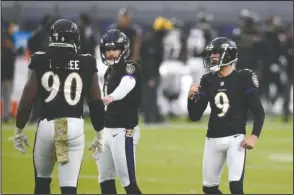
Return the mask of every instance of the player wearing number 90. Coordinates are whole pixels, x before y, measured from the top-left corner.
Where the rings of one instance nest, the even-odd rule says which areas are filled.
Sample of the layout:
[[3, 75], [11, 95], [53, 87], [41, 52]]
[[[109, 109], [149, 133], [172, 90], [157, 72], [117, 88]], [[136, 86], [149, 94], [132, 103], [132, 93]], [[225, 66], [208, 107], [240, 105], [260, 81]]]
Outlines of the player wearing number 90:
[[[206, 136], [203, 163], [203, 190], [205, 194], [220, 194], [221, 192], [218, 187], [225, 161], [227, 160], [230, 190], [232, 194], [243, 194], [243, 183], [246, 153], [246, 149], [253, 149], [262, 129], [265, 115], [264, 110], [258, 95], [258, 79], [254, 72], [248, 69], [235, 71], [232, 66], [237, 62], [237, 55], [238, 53], [236, 43], [229, 39], [223, 37], [219, 37], [212, 40], [205, 50], [206, 56], [204, 59], [204, 65], [212, 71], [202, 76], [200, 85], [192, 84], [189, 94], [188, 107], [189, 116], [194, 121], [200, 120], [203, 113], [207, 106], [208, 102], [210, 102], [211, 111], [209, 120], [208, 129]], [[252, 134], [245, 138], [246, 116], [249, 108], [255, 115]]]
[[27, 139], [23, 130], [29, 117], [34, 100], [37, 95], [41, 97], [42, 101], [41, 118], [38, 123], [33, 152], [33, 158], [35, 174], [35, 194], [50, 194], [50, 184], [52, 179], [53, 169], [56, 161], [58, 162], [59, 170], [59, 182], [62, 194], [77, 194], [77, 182], [83, 156], [84, 146], [84, 140], [83, 99], [87, 98], [90, 110], [91, 120], [97, 135], [92, 147], [98, 152], [102, 151], [103, 141], [99, 140], [103, 134], [101, 133], [104, 126], [104, 107], [101, 97], [97, 74], [96, 61], [94, 57], [88, 54], [77, 54], [80, 43], [80, 35], [76, 24], [68, 20], [61, 19], [55, 22], [52, 26], [49, 32], [49, 46], [45, 51], [33, 53], [29, 66], [29, 76], [22, 95], [17, 113], [15, 134], [12, 138], [16, 149], [24, 153], [23, 143], [27, 143]]

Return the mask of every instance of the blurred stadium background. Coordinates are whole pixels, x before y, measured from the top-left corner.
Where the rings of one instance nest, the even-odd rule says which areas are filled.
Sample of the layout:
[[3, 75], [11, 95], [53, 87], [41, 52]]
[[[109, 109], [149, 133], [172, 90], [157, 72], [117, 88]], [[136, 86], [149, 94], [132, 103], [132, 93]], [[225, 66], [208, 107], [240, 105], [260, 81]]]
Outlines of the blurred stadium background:
[[[192, 82], [198, 82], [202, 74], [206, 72], [202, 63], [202, 53], [206, 43], [217, 36], [226, 36], [236, 41], [239, 47], [239, 61], [235, 68], [250, 68], [258, 74], [260, 82], [260, 93], [266, 113], [265, 125], [256, 150], [249, 151], [245, 179], [245, 193], [266, 193], [293, 194], [293, 28], [293, 2], [289, 1], [248, 2], [228, 1], [219, 2], [215, 1], [180, 2], [148, 1], [139, 2], [131, 1], [79, 1], [68, 2], [58, 1], [45, 2], [33, 1], [1, 1], [1, 80], [2, 94], [1, 98], [2, 144], [2, 193], [33, 193], [33, 176], [32, 149], [28, 149], [28, 155], [19, 155], [7, 139], [13, 134], [16, 109], [26, 80], [30, 54], [42, 49], [46, 44], [46, 35], [51, 23], [60, 18], [66, 18], [75, 21], [80, 27], [83, 52], [95, 55], [101, 84], [106, 67], [100, 61], [99, 46], [99, 37], [115, 23], [127, 32], [133, 28], [137, 35], [131, 38], [135, 53], [132, 58], [140, 61], [143, 69], [144, 80], [141, 116], [141, 138], [137, 154], [138, 179], [144, 193], [202, 193], [202, 177], [201, 168], [205, 134], [207, 126], [207, 114], [201, 122], [193, 123], [187, 119], [186, 98], [189, 87]], [[100, 192], [97, 180], [97, 168], [89, 152], [86, 150], [79, 183], [79, 192], [92, 194]], [[38, 103], [37, 101], [26, 129], [32, 145], [34, 139], [35, 123], [38, 119]], [[86, 140], [90, 143], [93, 131], [90, 123], [86, 118]], [[229, 193], [226, 171], [220, 184], [225, 193]], [[58, 182], [55, 174], [52, 193], [59, 193]], [[249, 112], [249, 133], [251, 129], [252, 116]], [[86, 106], [85, 113], [87, 119], [88, 111]], [[119, 187], [120, 194], [125, 192]], [[206, 114], [211, 110], [207, 107]]]

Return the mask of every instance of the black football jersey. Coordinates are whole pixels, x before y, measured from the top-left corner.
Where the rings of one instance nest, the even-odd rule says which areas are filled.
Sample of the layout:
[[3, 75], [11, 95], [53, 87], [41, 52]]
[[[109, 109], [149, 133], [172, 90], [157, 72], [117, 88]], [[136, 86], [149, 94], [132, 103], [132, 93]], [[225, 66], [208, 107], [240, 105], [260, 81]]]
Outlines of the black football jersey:
[[113, 67], [109, 67], [106, 72], [104, 76], [104, 81], [103, 90], [104, 96], [110, 95], [119, 85], [121, 80], [125, 75], [129, 75], [133, 77], [136, 81], [136, 85], [124, 98], [120, 100], [114, 101], [107, 106], [106, 105], [105, 122], [105, 127], [112, 128], [128, 128], [132, 129], [138, 125], [138, 115], [141, 97], [141, 78], [139, 65], [133, 61], [127, 61], [114, 65]]
[[211, 110], [208, 127], [207, 137], [223, 137], [232, 135], [237, 134], [245, 134], [246, 118], [247, 113], [249, 108], [247, 99], [247, 95], [254, 91], [258, 90], [258, 79], [255, 73], [248, 69], [234, 71], [226, 77], [219, 77], [217, 73], [210, 72], [204, 75], [201, 80], [200, 87], [200, 95], [205, 96], [210, 104]]
[[[36, 52], [31, 56], [31, 60], [29, 64], [29, 69], [34, 70], [36, 73], [38, 81], [38, 97], [42, 99], [41, 115], [41, 119], [51, 120], [57, 118], [66, 117], [83, 118], [83, 109], [84, 97], [88, 94], [93, 74], [97, 72], [96, 63], [96, 59], [89, 54], [79, 54], [67, 56], [66, 60], [61, 61], [57, 61], [50, 56], [47, 52]], [[57, 64], [59, 63], [65, 63], [63, 64]]]

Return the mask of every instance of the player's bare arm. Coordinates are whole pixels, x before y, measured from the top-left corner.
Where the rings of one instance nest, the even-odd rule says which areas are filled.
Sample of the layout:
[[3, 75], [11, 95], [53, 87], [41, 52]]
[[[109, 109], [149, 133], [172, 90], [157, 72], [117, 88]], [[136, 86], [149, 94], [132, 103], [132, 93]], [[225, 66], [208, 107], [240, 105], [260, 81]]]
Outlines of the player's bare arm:
[[29, 74], [28, 79], [25, 85], [21, 98], [17, 112], [16, 121], [16, 128], [14, 133], [14, 137], [13, 137], [9, 139], [14, 140], [14, 147], [22, 153], [26, 153], [23, 146], [23, 142], [24, 143], [29, 147], [29, 145], [26, 137], [24, 134], [24, 128], [29, 118], [33, 105], [35, 99], [37, 94], [37, 77], [35, 71], [31, 70], [29, 70]]
[[101, 92], [98, 80], [98, 76], [95, 72], [92, 76], [91, 85], [87, 99], [90, 112], [90, 116], [92, 124], [94, 128], [96, 135], [89, 149], [90, 150], [94, 150], [94, 154], [93, 156], [96, 161], [99, 157], [99, 154], [103, 151], [104, 143], [104, 132], [102, 131], [104, 127], [104, 113], [105, 115], [104, 107], [103, 103], [101, 99]]
[[192, 121], [199, 121], [201, 118], [207, 106], [208, 102], [208, 100], [204, 91], [201, 91], [201, 85], [199, 84], [192, 84], [189, 91], [188, 98], [188, 106], [187, 104], [189, 116]]
[[16, 119], [16, 127], [19, 129], [23, 129], [25, 126], [29, 118], [33, 104], [37, 94], [37, 77], [35, 71], [31, 70], [29, 70], [29, 74], [28, 79], [23, 90], [18, 109]]

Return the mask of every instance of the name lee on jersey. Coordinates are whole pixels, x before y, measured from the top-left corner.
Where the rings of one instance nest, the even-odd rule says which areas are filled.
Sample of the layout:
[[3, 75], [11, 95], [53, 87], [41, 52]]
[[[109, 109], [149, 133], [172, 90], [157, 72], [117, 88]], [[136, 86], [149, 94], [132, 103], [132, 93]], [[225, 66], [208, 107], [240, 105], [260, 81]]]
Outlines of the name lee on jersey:
[[79, 65], [80, 61], [78, 60], [70, 60], [68, 64], [68, 69], [71, 70], [79, 70]]

